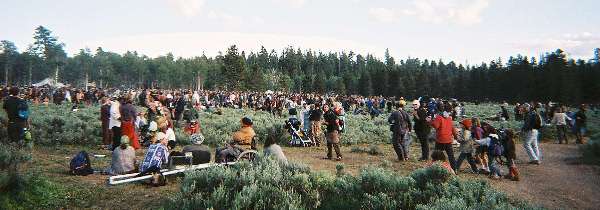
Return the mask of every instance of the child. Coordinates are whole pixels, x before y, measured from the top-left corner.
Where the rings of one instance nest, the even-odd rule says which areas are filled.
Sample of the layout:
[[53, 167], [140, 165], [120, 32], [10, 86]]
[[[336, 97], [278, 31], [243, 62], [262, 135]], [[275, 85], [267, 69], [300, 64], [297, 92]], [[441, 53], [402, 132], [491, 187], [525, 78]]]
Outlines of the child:
[[[488, 165], [488, 161], [486, 151], [487, 153], [487, 148], [484, 146], [478, 146], [477, 149], [475, 157], [476, 161], [480, 163], [481, 167], [479, 171], [483, 173], [489, 173]], [[472, 117], [472, 126], [471, 130], [472, 138], [475, 140], [479, 140], [483, 138], [484, 132], [483, 127], [482, 129], [480, 121], [478, 118], [474, 117], [473, 119]]]
[[471, 126], [472, 128], [472, 123], [471, 119], [465, 119], [460, 123], [461, 125], [462, 131], [460, 137], [458, 141], [460, 144], [459, 151], [461, 152], [458, 158], [456, 166], [457, 170], [457, 172], [460, 168], [464, 159], [467, 159], [468, 162], [471, 167], [471, 168], [474, 173], [478, 173], [479, 171], [477, 167], [475, 159], [472, 154], [473, 152], [473, 140], [470, 130]]
[[520, 180], [519, 173], [516, 167], [515, 161], [516, 157], [516, 148], [514, 140], [514, 132], [511, 130], [506, 130], [504, 134], [506, 139], [505, 146], [505, 156], [507, 159], [508, 163], [506, 164], [509, 170], [509, 174], [506, 175], [505, 178], [510, 179], [514, 181], [518, 181]]
[[447, 170], [448, 170], [449, 173], [455, 175], [455, 173], [450, 164], [446, 155], [444, 151], [440, 150], [434, 150], [431, 155], [432, 161], [429, 165], [430, 166], [432, 166], [434, 164], [438, 164], [440, 165]]
[[482, 146], [486, 146], [487, 147], [489, 151], [487, 151], [489, 163], [490, 174], [490, 178], [495, 179], [500, 179], [501, 175], [501, 169], [498, 167], [497, 160], [499, 158], [504, 154], [503, 151], [502, 144], [500, 143], [500, 139], [498, 135], [494, 133], [493, 134], [489, 134], [488, 137], [484, 138], [480, 140], [475, 140], [475, 143], [476, 142]]

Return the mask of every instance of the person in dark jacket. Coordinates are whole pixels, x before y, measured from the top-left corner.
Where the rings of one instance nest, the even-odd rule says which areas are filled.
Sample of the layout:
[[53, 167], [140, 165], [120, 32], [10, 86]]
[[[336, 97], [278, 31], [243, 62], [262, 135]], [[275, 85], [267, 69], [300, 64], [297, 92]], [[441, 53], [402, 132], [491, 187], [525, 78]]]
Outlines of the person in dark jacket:
[[106, 148], [109, 148], [112, 142], [111, 129], [109, 128], [110, 114], [110, 108], [111, 104], [109, 99], [107, 98], [102, 98], [102, 102], [100, 114], [101, 114], [100, 118], [102, 126], [102, 141]]
[[339, 146], [340, 139], [339, 138], [339, 123], [338, 125], [339, 120], [337, 115], [331, 108], [330, 110], [328, 105], [324, 105], [323, 109], [324, 113], [324, 121], [327, 127], [326, 129], [327, 151], [327, 159], [332, 159], [332, 147], [335, 151], [337, 156], [335, 159], [339, 161], [342, 160], [342, 157]]
[[431, 129], [430, 125], [426, 119], [429, 115], [426, 107], [426, 103], [421, 103], [417, 100], [412, 102], [414, 111], [412, 112], [414, 123], [414, 129], [417, 137], [420, 143], [421, 147], [422, 154], [420, 159], [421, 161], [429, 159], [429, 143], [428, 139], [430, 135]]
[[403, 109], [404, 105], [400, 103], [397, 104], [398, 109], [390, 114], [388, 118], [388, 122], [390, 125], [390, 129], [392, 132], [392, 144], [395, 151], [397, 155], [399, 161], [407, 161], [409, 158], [409, 149], [406, 144], [408, 140], [411, 130], [411, 123], [410, 118], [407, 112]]
[[9, 96], [5, 100], [3, 104], [3, 108], [7, 115], [8, 120], [7, 131], [10, 142], [21, 142], [24, 138], [24, 130], [27, 124], [27, 119], [22, 119], [24, 118], [19, 117], [19, 108], [20, 104], [27, 103], [23, 99], [19, 98], [19, 93], [20, 91], [18, 87], [13, 87], [9, 89]]

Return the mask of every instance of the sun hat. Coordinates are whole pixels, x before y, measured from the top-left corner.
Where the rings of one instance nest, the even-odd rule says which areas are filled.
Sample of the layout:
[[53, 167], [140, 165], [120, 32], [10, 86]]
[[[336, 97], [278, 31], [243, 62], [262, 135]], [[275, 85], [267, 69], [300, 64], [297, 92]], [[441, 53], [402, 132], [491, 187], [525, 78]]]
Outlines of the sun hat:
[[166, 134], [162, 132], [160, 132], [156, 134], [156, 140], [161, 141], [166, 138]]
[[148, 128], [149, 131], [154, 132], [158, 130], [158, 125], [155, 121], [151, 121]]

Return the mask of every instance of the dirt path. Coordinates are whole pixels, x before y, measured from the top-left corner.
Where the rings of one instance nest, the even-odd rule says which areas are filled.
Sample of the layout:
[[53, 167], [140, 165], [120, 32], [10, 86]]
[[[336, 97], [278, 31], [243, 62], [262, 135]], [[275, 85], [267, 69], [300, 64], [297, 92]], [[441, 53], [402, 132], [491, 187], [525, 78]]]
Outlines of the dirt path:
[[600, 209], [600, 167], [580, 164], [578, 158], [580, 154], [576, 145], [566, 145], [546, 143], [541, 146], [543, 159], [541, 165], [531, 165], [526, 163], [530, 160], [522, 147], [518, 147], [518, 159], [517, 163], [522, 179], [520, 182], [499, 181], [494, 181], [493, 185], [516, 198], [521, 198], [551, 209]]
[[[463, 178], [488, 180], [493, 186], [514, 198], [524, 200], [549, 209], [600, 209], [600, 167], [580, 164], [579, 158], [580, 153], [576, 145], [563, 145], [548, 143], [542, 143], [543, 161], [541, 165], [530, 165], [527, 155], [521, 145], [517, 145], [518, 155], [517, 165], [521, 174], [521, 181], [517, 182], [506, 180], [489, 180], [486, 176], [469, 173], [468, 164], [464, 163], [459, 176]], [[395, 162], [395, 155], [390, 145], [380, 145], [385, 155], [381, 156], [373, 156], [362, 153], [350, 153], [350, 147], [343, 147], [342, 152], [344, 156], [344, 160], [340, 162], [335, 161], [321, 160], [325, 155], [326, 148], [285, 148], [286, 155], [292, 160], [310, 165], [313, 170], [323, 170], [335, 173], [335, 165], [344, 163], [346, 171], [352, 174], [357, 174], [360, 169], [368, 165], [380, 166], [383, 162], [387, 162], [389, 168], [401, 174], [405, 175], [420, 167], [424, 167], [424, 162], [414, 161], [421, 154], [417, 144], [412, 144], [411, 153], [412, 160], [407, 162]], [[506, 172], [506, 168], [502, 167], [503, 172]]]

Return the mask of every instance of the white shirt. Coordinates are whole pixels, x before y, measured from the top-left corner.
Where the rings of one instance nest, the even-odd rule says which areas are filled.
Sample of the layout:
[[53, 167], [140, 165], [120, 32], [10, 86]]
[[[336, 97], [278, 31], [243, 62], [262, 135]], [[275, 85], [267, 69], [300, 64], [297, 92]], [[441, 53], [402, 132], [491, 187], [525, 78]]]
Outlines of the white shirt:
[[120, 112], [120, 104], [118, 101], [115, 101], [111, 102], [110, 110], [109, 127], [109, 128], [116, 127], [121, 127], [121, 123], [119, 119], [121, 117]]
[[170, 141], [173, 140], [171, 141], [176, 141], [176, 137], [174, 132], [172, 128], [168, 128], [166, 132], [165, 133], [168, 140]]
[[566, 121], [569, 120], [569, 121], [572, 120], [572, 119], [568, 117], [565, 113], [554, 113], [553, 120], [552, 118], [552, 123], [556, 125], [566, 125]]

